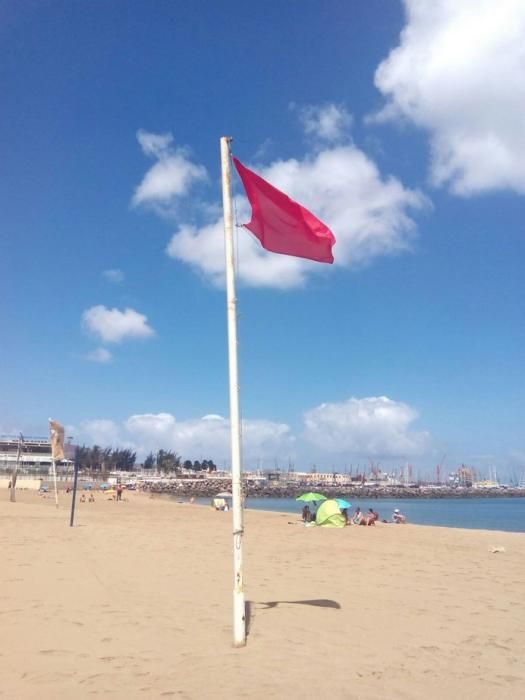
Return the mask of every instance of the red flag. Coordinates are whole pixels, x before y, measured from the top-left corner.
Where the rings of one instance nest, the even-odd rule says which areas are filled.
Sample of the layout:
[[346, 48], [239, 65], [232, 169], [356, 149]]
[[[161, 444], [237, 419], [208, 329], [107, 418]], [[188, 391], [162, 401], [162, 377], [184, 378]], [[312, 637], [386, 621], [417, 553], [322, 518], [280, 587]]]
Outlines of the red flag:
[[264, 248], [269, 251], [308, 259], [320, 262], [333, 263], [332, 247], [336, 242], [335, 237], [329, 228], [309, 211], [270, 184], [255, 173], [247, 168], [234, 157], [233, 161], [243, 183], [252, 211], [251, 221], [245, 225], [259, 240]]

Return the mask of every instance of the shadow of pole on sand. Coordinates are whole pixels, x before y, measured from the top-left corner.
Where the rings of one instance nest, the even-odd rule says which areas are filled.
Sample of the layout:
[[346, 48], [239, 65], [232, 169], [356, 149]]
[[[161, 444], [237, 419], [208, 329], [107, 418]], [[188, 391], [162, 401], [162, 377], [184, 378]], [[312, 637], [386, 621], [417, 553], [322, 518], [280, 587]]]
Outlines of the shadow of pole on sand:
[[256, 606], [265, 606], [258, 609], [265, 610], [272, 609], [277, 607], [280, 605], [301, 605], [337, 609], [337, 610], [341, 609], [341, 605], [336, 601], [328, 599], [311, 599], [307, 600], [295, 600], [273, 601], [246, 601], [245, 608], [246, 636], [249, 636], [251, 626], [254, 616]]

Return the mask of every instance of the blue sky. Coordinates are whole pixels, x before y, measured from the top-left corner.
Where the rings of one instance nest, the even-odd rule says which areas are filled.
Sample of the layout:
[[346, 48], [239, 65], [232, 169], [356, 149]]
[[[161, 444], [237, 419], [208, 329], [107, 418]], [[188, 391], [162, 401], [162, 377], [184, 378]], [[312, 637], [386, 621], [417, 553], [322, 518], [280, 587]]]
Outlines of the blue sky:
[[[525, 185], [524, 68], [525, 12], [520, 2], [462, 2], [352, 2], [137, 2], [4, 2], [0, 11], [2, 111], [0, 200], [2, 313], [0, 433], [46, 434], [48, 415], [63, 422], [76, 442], [131, 446], [141, 454], [164, 446], [190, 458], [213, 457], [220, 465], [228, 463], [226, 322], [220, 201], [219, 137], [231, 134], [235, 155], [311, 209], [331, 227], [337, 239], [333, 267], [265, 253], [245, 230], [237, 231], [241, 398], [245, 467], [273, 465], [328, 469], [378, 462], [387, 467], [409, 463], [429, 473], [446, 453], [446, 469], [464, 462], [485, 473], [491, 466], [510, 476], [525, 469], [523, 220]], [[239, 224], [249, 213], [238, 179], [235, 187]]]

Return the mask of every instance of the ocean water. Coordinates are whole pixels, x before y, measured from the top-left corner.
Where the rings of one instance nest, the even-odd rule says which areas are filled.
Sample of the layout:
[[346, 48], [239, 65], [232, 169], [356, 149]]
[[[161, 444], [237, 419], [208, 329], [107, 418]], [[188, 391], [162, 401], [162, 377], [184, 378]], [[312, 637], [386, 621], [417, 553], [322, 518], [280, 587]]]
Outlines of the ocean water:
[[[346, 498], [343, 492], [340, 496], [352, 504], [349, 515], [359, 506], [365, 513], [370, 506], [379, 513], [380, 519], [391, 520], [394, 508], [398, 508], [406, 516], [409, 523], [459, 528], [525, 532], [525, 498], [508, 498], [440, 499], [370, 499], [366, 500]], [[303, 504], [292, 499], [264, 498], [246, 498], [246, 508], [268, 511], [283, 512], [300, 515]], [[198, 499], [202, 502], [210, 503], [209, 499]]]

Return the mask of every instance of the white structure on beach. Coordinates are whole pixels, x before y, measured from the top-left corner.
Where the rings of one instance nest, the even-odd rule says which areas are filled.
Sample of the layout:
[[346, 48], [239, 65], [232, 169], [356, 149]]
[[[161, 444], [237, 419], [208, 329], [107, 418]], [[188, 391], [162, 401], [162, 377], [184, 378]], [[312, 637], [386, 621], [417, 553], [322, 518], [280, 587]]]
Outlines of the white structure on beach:
[[[48, 473], [52, 466], [51, 444], [49, 438], [38, 437], [24, 437], [20, 458], [19, 475], [25, 474]], [[16, 464], [19, 441], [19, 436], [0, 436], [0, 470], [10, 472]], [[72, 459], [67, 459], [60, 462], [61, 466], [66, 469], [71, 467], [73, 463]], [[74, 449], [72, 445], [65, 445], [67, 454], [67, 448]]]

